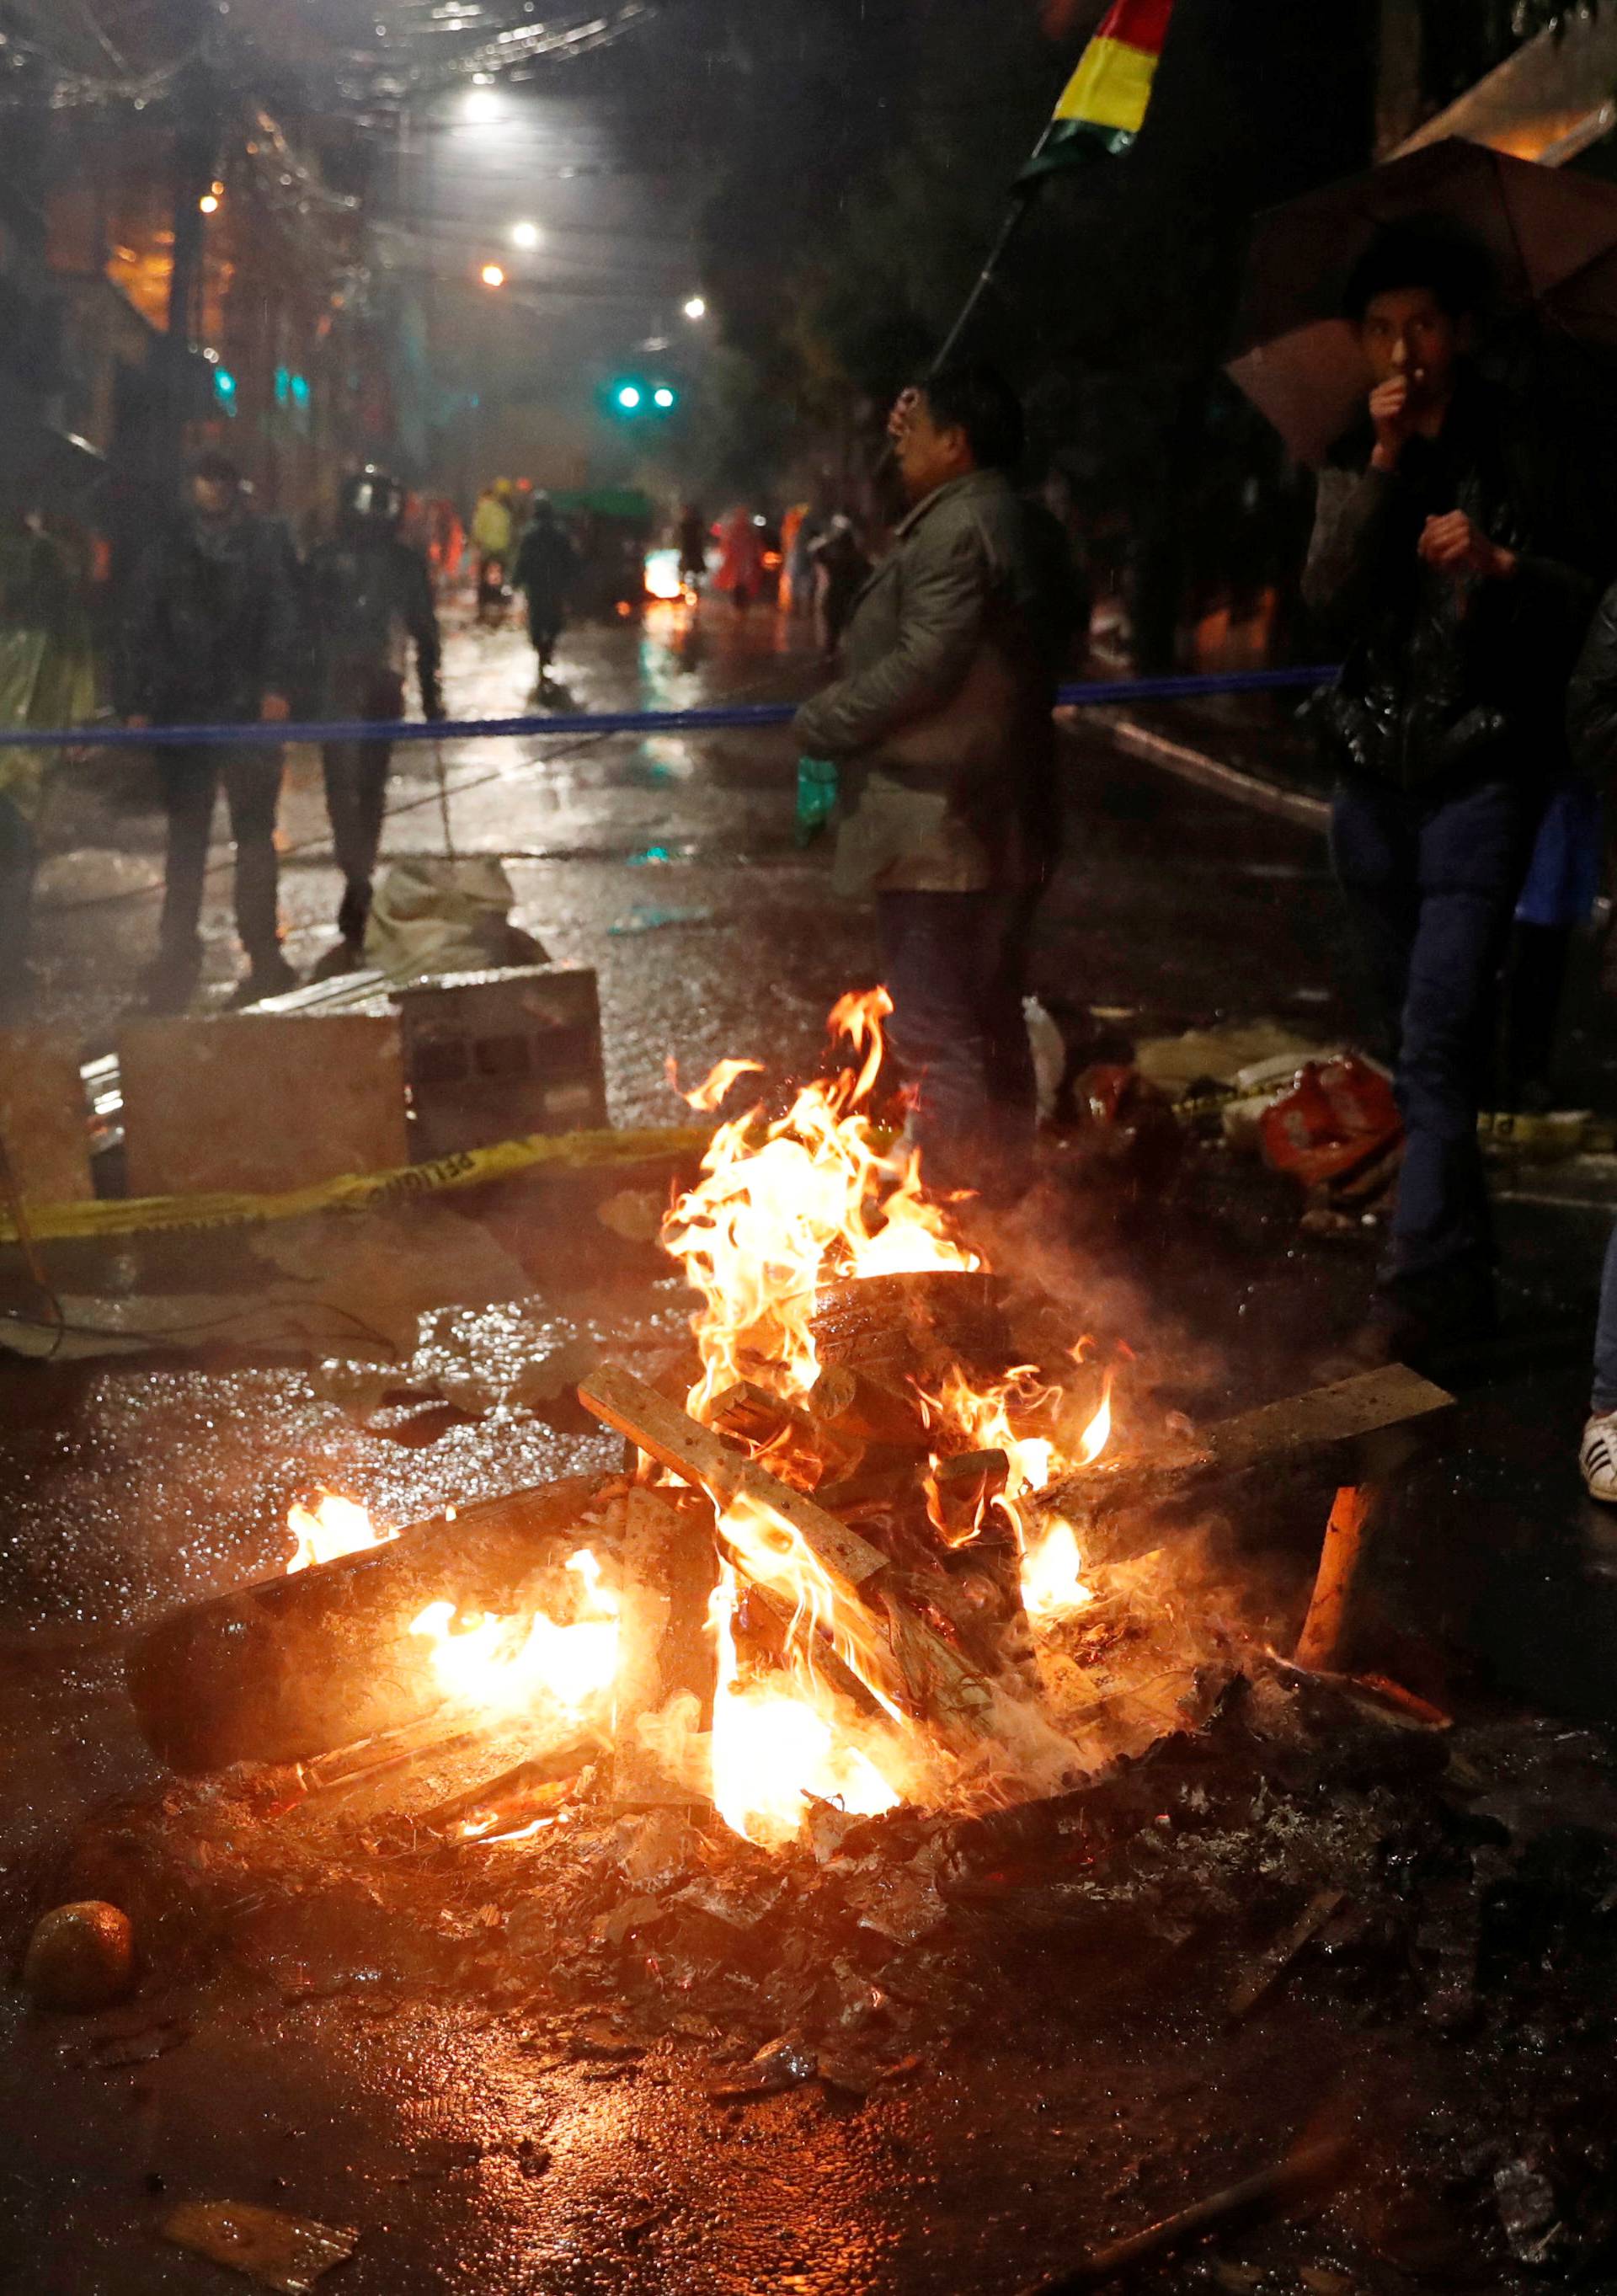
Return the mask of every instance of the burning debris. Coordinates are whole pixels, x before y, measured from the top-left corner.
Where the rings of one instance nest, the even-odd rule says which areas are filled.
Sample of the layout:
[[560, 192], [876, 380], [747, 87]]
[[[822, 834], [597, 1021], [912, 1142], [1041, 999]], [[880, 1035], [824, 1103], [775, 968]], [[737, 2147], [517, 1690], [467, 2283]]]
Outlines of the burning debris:
[[[1121, 1998], [1195, 1997], [1220, 2048], [1247, 2048], [1303, 1987], [1349, 2017], [1414, 2014], [1444, 2032], [1482, 2022], [1492, 1978], [1531, 1964], [1537, 1924], [1577, 1923], [1534, 1861], [1482, 1812], [1502, 1792], [1492, 1752], [1458, 1755], [1445, 1718], [1415, 1700], [1275, 1660], [1184, 1533], [1236, 1479], [1437, 1408], [1442, 1395], [1397, 1369], [1202, 1428], [1154, 1426], [1127, 1352], [1072, 1329], [988, 1266], [868, 1112], [879, 1053], [880, 998], [842, 1011], [858, 1059], [786, 1111], [725, 1123], [665, 1229], [701, 1303], [681, 1357], [600, 1365], [579, 1383], [581, 1405], [628, 1445], [622, 1468], [397, 1526], [329, 1493], [293, 1509], [285, 1574], [166, 1620], [134, 1646], [128, 1679], [148, 1738], [184, 1772], [138, 1824], [91, 1829], [58, 1876], [58, 1895], [126, 1907], [144, 1960], [234, 1947], [289, 2001], [349, 1984], [357, 1949], [394, 1998], [480, 1995], [595, 2080], [632, 2079], [647, 2050], [697, 2044], [718, 2059], [709, 2095], [726, 2112], [805, 2086], [843, 2099], [873, 2095], [971, 2036], [1102, 2027]], [[1585, 2255], [1594, 2235], [1548, 2105], [1545, 2128], [1477, 2170], [1511, 2251]], [[1313, 1627], [1325, 1665], [1371, 1498], [1339, 1496]], [[1163, 2243], [1244, 2203], [1239, 2161], [1201, 2182], [1210, 2216], [1165, 2214]], [[1086, 2271], [1132, 2252], [1097, 2245]]]

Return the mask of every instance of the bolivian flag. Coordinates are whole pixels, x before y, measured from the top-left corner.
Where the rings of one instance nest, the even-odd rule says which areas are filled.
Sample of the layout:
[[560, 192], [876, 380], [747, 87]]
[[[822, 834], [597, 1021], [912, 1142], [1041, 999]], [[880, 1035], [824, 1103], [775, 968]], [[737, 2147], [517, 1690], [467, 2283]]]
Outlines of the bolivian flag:
[[1019, 180], [1025, 184], [1043, 175], [1129, 147], [1145, 119], [1159, 56], [1165, 41], [1175, 0], [1113, 0], [1062, 95], [1050, 125]]

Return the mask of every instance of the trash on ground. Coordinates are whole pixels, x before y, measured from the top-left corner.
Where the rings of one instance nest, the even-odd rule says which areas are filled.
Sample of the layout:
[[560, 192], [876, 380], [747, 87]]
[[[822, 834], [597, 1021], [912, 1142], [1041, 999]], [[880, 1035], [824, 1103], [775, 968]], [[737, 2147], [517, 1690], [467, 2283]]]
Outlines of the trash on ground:
[[163, 2235], [170, 2241], [289, 2296], [304, 2296], [325, 2273], [351, 2256], [360, 2237], [356, 2228], [336, 2227], [243, 2202], [186, 2202], [171, 2211], [162, 2225]]
[[108, 2006], [126, 1995], [134, 1979], [134, 1935], [127, 1915], [119, 1908], [101, 1899], [62, 1904], [43, 1916], [35, 1926], [27, 1948], [22, 1971], [23, 1986], [35, 2005], [59, 2011], [89, 2012]]

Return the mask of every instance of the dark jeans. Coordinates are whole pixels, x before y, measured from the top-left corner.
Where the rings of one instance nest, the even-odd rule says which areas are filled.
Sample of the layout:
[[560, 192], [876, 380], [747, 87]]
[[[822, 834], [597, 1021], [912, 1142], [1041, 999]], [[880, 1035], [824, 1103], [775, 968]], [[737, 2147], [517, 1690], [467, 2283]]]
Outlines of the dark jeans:
[[1591, 1408], [1599, 1414], [1617, 1410], [1617, 1227], [1609, 1240], [1603, 1269], [1596, 1341]]
[[31, 937], [31, 916], [37, 855], [36, 840], [29, 822], [10, 799], [0, 794], [0, 1021], [26, 1012], [30, 999], [29, 962]]
[[1476, 1122], [1490, 1070], [1498, 977], [1531, 841], [1532, 811], [1513, 783], [1490, 780], [1440, 799], [1359, 783], [1338, 792], [1333, 816], [1332, 849], [1394, 1065], [1395, 1090], [1406, 1129], [1405, 1152], [1383, 1281], [1394, 1289], [1492, 1262], [1492, 1235]]
[[564, 625], [564, 610], [560, 599], [539, 593], [530, 592], [528, 596], [527, 617], [529, 637], [542, 668], [547, 668]]
[[250, 963], [271, 958], [279, 949], [278, 861], [274, 840], [283, 768], [283, 752], [275, 744], [224, 742], [208, 747], [157, 747], [154, 751], [168, 819], [168, 858], [160, 934], [160, 960], [172, 967], [193, 966], [201, 960], [200, 914], [216, 796], [223, 783], [235, 849], [234, 898], [238, 934]]
[[875, 898], [886, 986], [894, 1005], [888, 1033], [892, 1053], [913, 1101], [910, 1133], [922, 1152], [922, 1174], [938, 1185], [1000, 1191], [1021, 1177], [1037, 1125], [1037, 1086], [1022, 1004], [1031, 922], [1037, 896], [1024, 893], [891, 891]]
[[[370, 910], [373, 879], [381, 842], [392, 749], [391, 742], [356, 738], [323, 744], [323, 770], [334, 857], [345, 881], [338, 926], [345, 939], [361, 940]], [[391, 723], [404, 715], [404, 683], [394, 670], [362, 665], [341, 666], [329, 678], [323, 705], [332, 719], [354, 718]]]

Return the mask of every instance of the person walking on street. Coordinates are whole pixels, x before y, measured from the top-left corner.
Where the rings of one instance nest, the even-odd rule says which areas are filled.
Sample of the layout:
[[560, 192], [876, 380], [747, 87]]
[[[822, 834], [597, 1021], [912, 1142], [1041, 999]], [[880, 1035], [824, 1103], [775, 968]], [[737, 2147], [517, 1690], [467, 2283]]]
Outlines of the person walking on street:
[[499, 620], [502, 617], [511, 565], [514, 527], [510, 481], [500, 478], [483, 492], [475, 507], [471, 533], [476, 562], [477, 608], [480, 621]]
[[887, 558], [863, 591], [847, 635], [845, 674], [799, 711], [795, 732], [802, 753], [841, 767], [850, 807], [840, 827], [833, 882], [843, 894], [874, 896], [891, 1017], [889, 1041], [912, 1101], [908, 1130], [932, 1186], [1004, 1194], [1022, 1184], [1035, 1128], [1037, 1094], [1022, 1002], [1032, 912], [1057, 847], [1053, 708], [1070, 627], [1071, 597], [1010, 479], [1024, 447], [1021, 406], [1008, 385], [990, 369], [945, 367], [899, 401], [891, 427], [910, 508]]
[[678, 570], [682, 582], [689, 590], [700, 591], [707, 578], [710, 535], [706, 517], [698, 505], [687, 503], [682, 506], [677, 525]]
[[825, 531], [808, 546], [817, 578], [818, 619], [822, 652], [826, 661], [835, 659], [857, 598], [870, 573], [870, 565], [850, 517], [840, 512], [833, 515]]
[[1470, 357], [1487, 283], [1481, 252], [1437, 226], [1390, 226], [1366, 250], [1346, 302], [1373, 374], [1368, 432], [1323, 473], [1302, 591], [1324, 638], [1345, 650], [1344, 670], [1317, 707], [1316, 724], [1338, 776], [1331, 844], [1377, 1004], [1407, 1136], [1395, 1210], [1371, 1318], [1352, 1344], [1354, 1360], [1431, 1362], [1490, 1336], [1496, 1324], [1492, 1235], [1476, 1122], [1490, 1063], [1497, 979], [1539, 812], [1564, 757], [1564, 696], [1595, 588], [1577, 563], [1575, 495], [1553, 444], [1478, 373]]
[[743, 614], [755, 603], [762, 582], [764, 551], [761, 524], [746, 505], [735, 508], [724, 523], [720, 536], [720, 562], [715, 579], [716, 588], [729, 594], [737, 614]]
[[158, 957], [145, 984], [148, 1010], [177, 1013], [189, 1004], [201, 972], [200, 914], [214, 804], [223, 783], [235, 847], [235, 918], [249, 969], [233, 1001], [242, 1005], [291, 989], [298, 979], [281, 949], [275, 832], [283, 767], [281, 746], [262, 739], [180, 746], [161, 741], [163, 725], [284, 723], [301, 642], [294, 566], [283, 529], [247, 509], [240, 472], [224, 455], [209, 452], [196, 462], [185, 512], [145, 553], [132, 574], [121, 630], [124, 712], [128, 723], [155, 729], [153, 750], [168, 817], [168, 851]]
[[514, 586], [525, 594], [529, 636], [538, 660], [537, 699], [546, 691], [554, 649], [563, 628], [569, 594], [578, 570], [578, 555], [548, 495], [540, 493], [534, 499], [531, 515], [515, 562]]
[[[405, 663], [413, 646], [423, 716], [430, 721], [444, 717], [440, 682], [441, 645], [427, 557], [399, 537], [404, 490], [388, 472], [368, 466], [345, 482], [336, 535], [310, 556], [307, 586], [318, 682], [317, 714], [322, 719], [394, 722], [405, 715]], [[340, 941], [316, 968], [319, 978], [360, 966], [385, 809], [392, 743], [357, 735], [323, 744], [324, 777], [335, 857], [345, 883], [337, 921]]]

